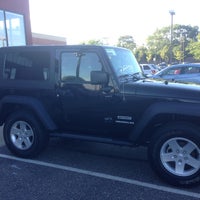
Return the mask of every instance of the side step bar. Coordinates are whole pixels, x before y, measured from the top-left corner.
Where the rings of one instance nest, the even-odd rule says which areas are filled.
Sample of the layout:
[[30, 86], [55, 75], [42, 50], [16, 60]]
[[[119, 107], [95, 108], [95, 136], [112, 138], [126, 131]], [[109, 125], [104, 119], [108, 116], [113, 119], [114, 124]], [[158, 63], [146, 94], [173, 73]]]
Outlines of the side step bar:
[[103, 138], [95, 137], [87, 135], [74, 134], [70, 133], [51, 133], [50, 136], [53, 137], [61, 137], [71, 139], [75, 139], [87, 141], [91, 141], [95, 142], [104, 143], [120, 145], [125, 146], [131, 146], [133, 147], [138, 145], [134, 145], [130, 142], [118, 140], [114, 140], [111, 138]]

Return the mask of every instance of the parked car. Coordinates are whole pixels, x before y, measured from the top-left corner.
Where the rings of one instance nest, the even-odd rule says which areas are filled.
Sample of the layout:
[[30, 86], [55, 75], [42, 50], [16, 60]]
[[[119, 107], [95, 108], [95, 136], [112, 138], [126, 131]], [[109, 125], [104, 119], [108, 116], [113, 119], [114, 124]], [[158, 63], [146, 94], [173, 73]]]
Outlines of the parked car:
[[158, 64], [158, 66], [160, 70], [166, 68], [167, 66], [168, 65], [164, 62], [162, 62]]
[[152, 76], [153, 75], [159, 71], [159, 69], [156, 65], [152, 64], [140, 64], [142, 70], [144, 74], [144, 75], [148, 76]]
[[3, 134], [5, 143], [10, 151], [19, 157], [28, 158], [36, 156], [44, 150], [48, 143], [50, 137], [58, 137], [107, 143], [123, 146], [135, 147], [140, 146], [146, 146], [148, 151], [148, 158], [153, 170], [157, 173], [159, 177], [171, 184], [183, 187], [200, 184], [200, 103], [199, 86], [176, 83], [166, 84], [158, 80], [145, 79], [138, 63], [131, 51], [123, 48], [107, 46], [79, 45], [67, 45], [65, 46], [36, 46], [4, 47], [0, 48], [0, 126], [3, 126]]
[[178, 81], [192, 83], [199, 83], [200, 85], [200, 64], [198, 63], [191, 63], [187, 64], [179, 64], [171, 66], [168, 67], [160, 71], [151, 77], [154, 79], [161, 79], [173, 81]]

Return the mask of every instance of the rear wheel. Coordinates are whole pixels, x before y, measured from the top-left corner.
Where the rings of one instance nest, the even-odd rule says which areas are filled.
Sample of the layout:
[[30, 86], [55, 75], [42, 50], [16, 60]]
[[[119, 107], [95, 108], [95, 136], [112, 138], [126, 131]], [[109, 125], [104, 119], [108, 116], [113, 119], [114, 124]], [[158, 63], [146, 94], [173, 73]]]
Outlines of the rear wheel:
[[159, 176], [171, 184], [181, 186], [187, 186], [196, 184], [200, 183], [200, 132], [199, 128], [193, 125], [185, 123], [171, 123], [164, 127], [159, 130], [152, 139], [149, 148], [149, 159], [153, 169], [154, 169]]
[[3, 129], [4, 139], [6, 144], [9, 150], [14, 154], [20, 157], [33, 157], [39, 154], [46, 146], [48, 142], [48, 135], [41, 127], [41, 126], [34, 116], [33, 116], [29, 113], [25, 111], [19, 111], [9, 116], [4, 125], [4, 131]]

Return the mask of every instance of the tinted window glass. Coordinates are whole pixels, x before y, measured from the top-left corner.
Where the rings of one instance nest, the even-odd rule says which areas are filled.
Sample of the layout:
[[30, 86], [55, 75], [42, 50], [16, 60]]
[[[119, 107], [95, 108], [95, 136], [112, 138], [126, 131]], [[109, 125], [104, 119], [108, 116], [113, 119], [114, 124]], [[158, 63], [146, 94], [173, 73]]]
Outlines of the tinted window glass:
[[146, 65], [144, 65], [143, 68], [145, 70], [150, 70], [150, 67]]
[[102, 66], [96, 53], [89, 53], [91, 52], [85, 53], [80, 53], [82, 54], [69, 52], [63, 52], [61, 56], [61, 79], [62, 81], [75, 82], [90, 82], [90, 75], [91, 71], [100, 71], [102, 70]]
[[188, 66], [185, 71], [185, 73], [189, 74], [193, 74], [198, 73], [200, 72], [200, 67], [192, 66]]
[[4, 79], [19, 80], [48, 80], [49, 74], [50, 56], [48, 52], [34, 51], [36, 52], [28, 51], [23, 51], [25, 52], [21, 52], [17, 53], [18, 52], [7, 53], [5, 57], [5, 64], [4, 68], [3, 77]]
[[102, 71], [102, 66], [97, 55], [94, 53], [87, 53], [83, 56], [82, 56], [80, 64], [79, 76], [85, 81], [90, 81], [90, 75], [91, 71]]
[[171, 75], [178, 74], [182, 74], [183, 68], [178, 67], [174, 67], [172, 68], [167, 70], [162, 74], [167, 75]]
[[78, 64], [79, 57], [78, 57], [76, 53], [66, 52], [68, 53], [64, 52], [66, 53], [62, 53], [61, 58], [61, 79], [62, 81], [66, 81], [72, 78], [72, 77], [76, 77], [76, 71]]

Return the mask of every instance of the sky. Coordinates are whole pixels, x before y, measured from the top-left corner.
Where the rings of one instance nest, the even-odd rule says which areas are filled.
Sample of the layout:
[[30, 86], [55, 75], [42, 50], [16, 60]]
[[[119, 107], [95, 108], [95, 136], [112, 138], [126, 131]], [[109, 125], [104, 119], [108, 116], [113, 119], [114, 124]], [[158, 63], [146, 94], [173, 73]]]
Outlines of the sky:
[[171, 16], [169, 12], [172, 9], [175, 13], [173, 20], [173, 24], [178, 24], [196, 26], [200, 26], [200, 21], [199, 0], [123, 0], [29, 0], [31, 22], [32, 32], [50, 35], [66, 37], [67, 44], [78, 44], [85, 41], [92, 40], [102, 40], [106, 43], [111, 44], [116, 44], [117, 39], [121, 36], [128, 35], [132, 36], [137, 45], [142, 45], [146, 43], [147, 37], [153, 34], [156, 30], [162, 28], [171, 24]]

